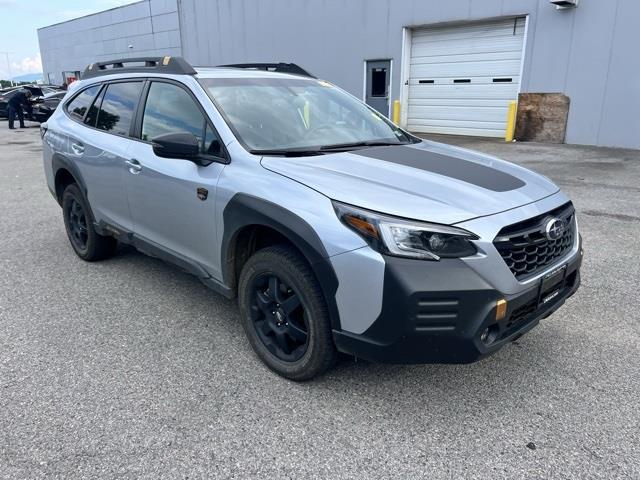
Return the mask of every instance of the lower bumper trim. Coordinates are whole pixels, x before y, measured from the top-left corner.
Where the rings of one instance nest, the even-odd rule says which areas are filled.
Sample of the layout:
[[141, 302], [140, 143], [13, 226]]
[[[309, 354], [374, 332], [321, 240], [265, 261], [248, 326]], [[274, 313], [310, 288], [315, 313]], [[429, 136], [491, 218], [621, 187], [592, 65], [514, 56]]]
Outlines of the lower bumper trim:
[[[411, 290], [406, 281], [390, 285], [396, 290], [404, 288], [404, 295], [394, 292], [395, 305], [382, 315], [370, 329], [362, 334], [334, 330], [334, 340], [339, 351], [374, 362], [404, 364], [435, 363], [471, 363], [494, 353], [506, 344], [522, 336], [563, 305], [565, 301], [577, 291], [580, 283], [580, 268], [582, 257], [580, 253], [568, 263], [562, 282], [554, 286], [558, 293], [549, 298], [549, 292], [543, 289], [544, 282], [516, 295], [506, 296], [494, 290], [468, 291], [454, 291], [446, 292], [453, 299], [443, 303], [443, 292], [428, 292]], [[416, 314], [415, 308], [425, 308], [424, 296], [429, 293], [434, 295], [440, 307], [448, 309], [450, 322], [438, 321], [430, 324]], [[496, 301], [500, 297], [508, 301], [507, 313], [504, 320], [496, 321]], [[487, 329], [491, 329], [490, 342], [483, 334]], [[398, 303], [397, 298], [404, 298]]]

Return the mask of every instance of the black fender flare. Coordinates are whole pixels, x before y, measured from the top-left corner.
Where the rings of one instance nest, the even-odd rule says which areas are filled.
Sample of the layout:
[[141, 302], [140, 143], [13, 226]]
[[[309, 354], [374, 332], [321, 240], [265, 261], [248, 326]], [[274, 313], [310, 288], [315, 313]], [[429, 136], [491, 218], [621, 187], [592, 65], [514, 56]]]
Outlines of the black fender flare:
[[224, 230], [221, 248], [221, 261], [223, 281], [228, 286], [235, 287], [234, 269], [234, 252], [232, 248], [236, 243], [238, 235], [246, 226], [263, 226], [273, 229], [288, 239], [305, 257], [312, 269], [322, 289], [328, 308], [333, 329], [340, 329], [339, 313], [335, 297], [338, 286], [338, 279], [332, 266], [327, 252], [322, 242], [315, 231], [305, 220], [288, 210], [272, 202], [251, 195], [239, 193], [233, 196], [223, 210]]
[[[74, 162], [63, 155], [57, 153], [52, 156], [52, 167], [54, 182], [57, 177], [59, 170], [64, 169], [70, 173], [76, 181], [85, 197], [88, 198], [86, 183], [79, 169]], [[56, 190], [56, 196], [59, 203], [61, 203], [61, 196], [58, 196], [58, 192]]]
[[[99, 234], [103, 235], [107, 233], [104, 229], [104, 226], [95, 222], [95, 219], [89, 199], [86, 183], [79, 169], [74, 162], [63, 155], [59, 154], [54, 154], [52, 158], [52, 166], [54, 182], [55, 184], [58, 173], [61, 169], [67, 170], [75, 180], [86, 200], [90, 215], [94, 220], [94, 227]], [[55, 197], [61, 207], [62, 205], [62, 191], [59, 196], [57, 189], [57, 185], [55, 185], [56, 190]]]

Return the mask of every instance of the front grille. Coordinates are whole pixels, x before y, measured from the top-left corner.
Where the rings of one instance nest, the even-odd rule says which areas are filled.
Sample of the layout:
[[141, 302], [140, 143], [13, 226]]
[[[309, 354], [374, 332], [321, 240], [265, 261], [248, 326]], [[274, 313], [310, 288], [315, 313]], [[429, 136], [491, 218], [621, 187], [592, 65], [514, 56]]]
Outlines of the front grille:
[[[576, 233], [573, 205], [569, 202], [559, 208], [525, 221], [503, 228], [498, 234], [493, 243], [511, 271], [518, 280], [522, 280], [534, 275], [567, 253], [572, 247]], [[545, 230], [548, 223], [553, 218], [564, 220], [565, 228], [563, 234], [557, 239], [552, 240], [548, 239]]]
[[514, 310], [509, 319], [507, 327], [510, 327], [514, 325], [518, 324], [523, 320], [527, 318], [537, 310], [538, 299], [537, 297], [532, 300]]
[[547, 303], [541, 303], [540, 299], [545, 298], [545, 292], [535, 296], [534, 298], [514, 309], [510, 315], [500, 335], [500, 339], [505, 338], [535, 319], [540, 317], [545, 318], [551, 311], [554, 305], [564, 300], [568, 292], [575, 288], [578, 277], [578, 271], [575, 270], [567, 276], [565, 280], [553, 286], [552, 289], [557, 289], [560, 285], [560, 294]]

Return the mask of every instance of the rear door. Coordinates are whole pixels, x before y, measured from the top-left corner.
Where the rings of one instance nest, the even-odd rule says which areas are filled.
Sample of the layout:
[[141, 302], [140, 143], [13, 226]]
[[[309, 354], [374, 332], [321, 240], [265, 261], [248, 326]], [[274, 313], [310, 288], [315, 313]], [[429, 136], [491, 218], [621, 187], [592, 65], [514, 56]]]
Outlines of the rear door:
[[134, 115], [142, 92], [143, 81], [115, 81], [104, 86], [85, 114], [82, 110], [87, 106], [76, 107], [74, 99], [68, 106], [68, 113], [83, 123], [69, 139], [69, 154], [74, 157], [87, 186], [87, 194], [96, 221], [102, 221], [131, 232], [133, 225], [125, 192], [124, 177], [130, 148], [134, 142], [130, 137]]
[[[181, 83], [162, 80], [153, 80], [146, 86], [145, 103], [139, 110], [138, 133], [139, 139], [129, 152], [129, 167], [126, 171], [126, 187], [136, 235], [150, 244], [168, 252], [176, 258], [198, 264], [210, 273], [216, 270], [215, 259], [215, 188], [224, 164], [222, 159], [226, 154], [217, 134], [195, 97]], [[164, 134], [185, 132], [195, 135], [200, 141], [202, 156], [215, 161], [207, 166], [199, 165], [189, 160], [159, 157], [154, 154], [151, 140]]]

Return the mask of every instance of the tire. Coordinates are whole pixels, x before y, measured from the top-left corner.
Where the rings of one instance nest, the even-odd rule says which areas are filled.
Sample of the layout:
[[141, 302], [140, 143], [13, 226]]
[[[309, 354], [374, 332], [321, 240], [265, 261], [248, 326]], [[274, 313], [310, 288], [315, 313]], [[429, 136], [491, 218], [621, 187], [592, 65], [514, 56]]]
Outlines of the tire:
[[70, 184], [65, 188], [62, 198], [62, 204], [63, 216], [66, 232], [72, 247], [77, 255], [82, 259], [86, 261], [96, 261], [108, 258], [115, 254], [117, 244], [117, 240], [112, 237], [99, 235], [94, 228], [94, 220], [88, 202], [76, 184]]
[[244, 329], [250, 343], [258, 357], [273, 371], [286, 378], [297, 381], [309, 380], [327, 371], [334, 363], [337, 357], [337, 352], [333, 341], [328, 310], [319, 283], [304, 258], [293, 248], [286, 246], [272, 246], [258, 251], [245, 263], [240, 276], [238, 290], [238, 300]]

